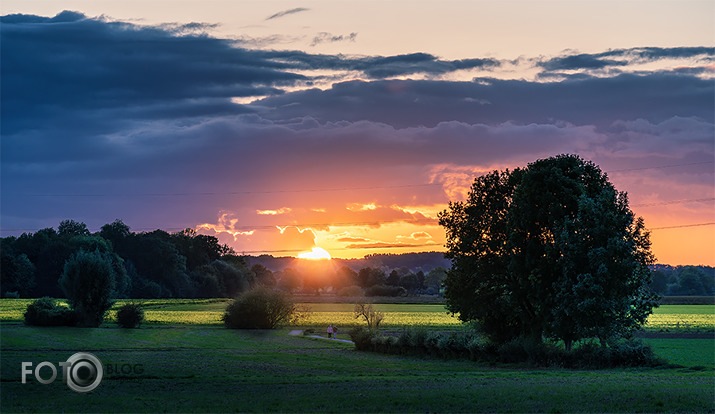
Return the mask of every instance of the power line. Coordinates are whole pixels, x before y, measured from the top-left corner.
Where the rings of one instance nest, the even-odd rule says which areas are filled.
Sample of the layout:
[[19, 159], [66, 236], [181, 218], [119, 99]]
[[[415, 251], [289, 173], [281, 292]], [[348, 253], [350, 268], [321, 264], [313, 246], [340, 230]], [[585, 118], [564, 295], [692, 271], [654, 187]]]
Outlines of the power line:
[[715, 222], [709, 222], [705, 223], [701, 223], [682, 225], [667, 226], [663, 227], [650, 228], [651, 231], [656, 230], [675, 229], [680, 228], [699, 227], [704, 226], [715, 225]]

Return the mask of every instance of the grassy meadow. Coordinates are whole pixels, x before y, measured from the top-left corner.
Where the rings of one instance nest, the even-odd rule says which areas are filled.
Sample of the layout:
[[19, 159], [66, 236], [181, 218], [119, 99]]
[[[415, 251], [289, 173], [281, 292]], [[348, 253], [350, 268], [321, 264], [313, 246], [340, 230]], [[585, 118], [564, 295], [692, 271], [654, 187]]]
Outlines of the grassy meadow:
[[[715, 412], [715, 351], [713, 305], [661, 306], [650, 319], [647, 330], [658, 335], [645, 339], [657, 353], [679, 367], [582, 371], [503, 365], [493, 366], [466, 361], [425, 359], [356, 352], [351, 344], [287, 334], [292, 329], [316, 328], [321, 333], [325, 324], [333, 323], [346, 328], [355, 322], [351, 304], [310, 303], [311, 315], [297, 326], [273, 331], [236, 331], [223, 328], [219, 320], [227, 300], [159, 300], [143, 301], [148, 321], [139, 329], [123, 330], [109, 319], [100, 328], [30, 327], [21, 323], [22, 313], [29, 300], [0, 299], [0, 412], [364, 412]], [[31, 377], [26, 385], [19, 382], [22, 361], [59, 363], [78, 351], [93, 352], [105, 366], [105, 377], [98, 388], [87, 394], [75, 393], [59, 380], [44, 386]], [[464, 329], [440, 304], [378, 304], [378, 309], [386, 313], [385, 327], [389, 330], [406, 325], [425, 325], [433, 329]], [[131, 372], [109, 372], [109, 367], [139, 367]], [[694, 334], [695, 339], [679, 333]]]

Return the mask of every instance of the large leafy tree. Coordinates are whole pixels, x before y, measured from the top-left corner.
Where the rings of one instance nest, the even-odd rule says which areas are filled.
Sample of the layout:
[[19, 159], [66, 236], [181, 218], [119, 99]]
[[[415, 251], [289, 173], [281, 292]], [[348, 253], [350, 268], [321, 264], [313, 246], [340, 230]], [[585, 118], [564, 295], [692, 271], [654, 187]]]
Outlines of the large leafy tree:
[[568, 347], [580, 338], [595, 337], [605, 340], [617, 336], [626, 336], [643, 323], [656, 304], [656, 298], [647, 288], [651, 276], [647, 266], [653, 263], [648, 234], [641, 219], [637, 219], [629, 208], [626, 194], [616, 191], [606, 175], [594, 164], [572, 155], [561, 155], [532, 163], [523, 169], [495, 171], [476, 179], [466, 201], [452, 203], [440, 216], [440, 222], [447, 230], [447, 256], [454, 262], [445, 282], [445, 297], [448, 309], [459, 314], [462, 321], [476, 320], [493, 339], [501, 342], [520, 336], [539, 342], [545, 336], [563, 339]]

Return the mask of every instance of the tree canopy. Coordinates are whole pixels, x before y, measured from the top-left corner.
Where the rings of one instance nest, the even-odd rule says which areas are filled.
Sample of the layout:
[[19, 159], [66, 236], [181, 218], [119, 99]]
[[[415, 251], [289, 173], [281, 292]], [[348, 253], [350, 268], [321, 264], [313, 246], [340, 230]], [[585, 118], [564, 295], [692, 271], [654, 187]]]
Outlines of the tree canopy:
[[475, 179], [466, 201], [450, 203], [448, 209], [440, 213], [440, 224], [446, 228], [448, 256], [453, 263], [445, 282], [446, 307], [465, 321], [477, 321], [488, 335], [501, 342], [521, 336], [539, 342], [546, 336], [564, 340], [567, 346], [581, 338], [598, 338], [602, 340], [628, 335], [641, 325], [657, 304], [656, 297], [648, 288], [651, 277], [649, 266], [655, 261], [650, 251], [649, 235], [642, 220], [629, 209], [626, 193], [618, 192], [598, 166], [572, 154], [534, 161], [525, 168], [492, 172]]

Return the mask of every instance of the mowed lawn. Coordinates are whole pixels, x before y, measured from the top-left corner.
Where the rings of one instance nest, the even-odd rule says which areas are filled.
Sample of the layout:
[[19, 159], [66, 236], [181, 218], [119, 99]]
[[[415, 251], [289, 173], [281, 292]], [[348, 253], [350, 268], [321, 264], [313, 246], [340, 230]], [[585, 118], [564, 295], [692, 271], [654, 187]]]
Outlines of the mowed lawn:
[[[3, 322], [0, 343], [1, 412], [343, 412], [712, 412], [715, 408], [715, 378], [712, 367], [580, 371], [552, 369], [535, 369], [523, 366], [492, 366], [465, 361], [411, 358], [353, 351], [352, 344], [288, 335], [288, 330], [262, 331], [235, 331], [216, 326], [147, 326], [140, 329], [124, 330], [110, 324], [102, 328], [50, 328], [28, 327], [16, 322]], [[25, 385], [20, 382], [20, 363], [50, 361], [56, 364], [78, 351], [92, 352], [101, 360], [107, 373], [99, 387], [88, 394], [75, 393], [59, 380], [44, 386], [31, 377]], [[132, 367], [118, 375], [115, 367]]]

